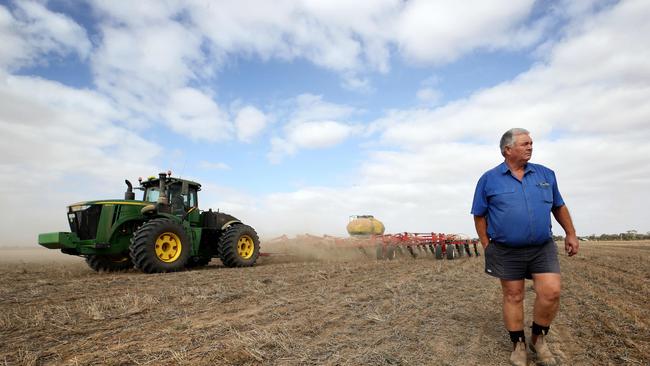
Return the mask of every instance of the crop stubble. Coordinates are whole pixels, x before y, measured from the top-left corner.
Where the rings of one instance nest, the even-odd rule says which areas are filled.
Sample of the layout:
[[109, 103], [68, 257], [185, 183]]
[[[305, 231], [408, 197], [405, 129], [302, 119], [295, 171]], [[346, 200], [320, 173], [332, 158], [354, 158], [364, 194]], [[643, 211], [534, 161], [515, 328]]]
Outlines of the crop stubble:
[[[501, 297], [498, 282], [482, 272], [482, 257], [439, 261], [430, 257], [414, 259], [405, 257], [392, 261], [377, 261], [360, 254], [328, 252], [324, 259], [322, 248], [309, 255], [309, 248], [301, 248], [295, 256], [264, 257], [255, 268], [225, 269], [215, 260], [208, 268], [178, 273], [147, 275], [135, 271], [113, 274], [91, 272], [82, 261], [2, 261], [0, 268], [0, 361], [9, 364], [254, 364], [287, 365], [307, 364], [374, 365], [505, 365], [510, 345], [503, 328], [500, 310]], [[561, 311], [550, 332], [549, 343], [564, 364], [650, 364], [650, 242], [638, 242], [629, 244], [583, 243], [581, 254], [575, 258], [561, 257], [563, 288]], [[531, 282], [527, 283], [526, 308], [530, 309], [534, 295]], [[279, 249], [292, 251], [291, 245]], [[527, 324], [532, 316], [527, 311]]]

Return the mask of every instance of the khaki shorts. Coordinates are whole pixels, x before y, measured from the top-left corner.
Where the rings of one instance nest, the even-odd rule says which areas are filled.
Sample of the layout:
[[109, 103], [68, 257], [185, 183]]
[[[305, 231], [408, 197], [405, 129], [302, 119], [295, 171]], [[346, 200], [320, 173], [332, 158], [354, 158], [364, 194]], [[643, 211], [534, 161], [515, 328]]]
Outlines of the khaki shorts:
[[539, 273], [560, 273], [557, 246], [554, 241], [551, 240], [541, 245], [522, 247], [509, 247], [499, 243], [490, 242], [485, 251], [485, 272], [490, 275], [505, 280], [511, 280], [532, 279], [532, 274]]

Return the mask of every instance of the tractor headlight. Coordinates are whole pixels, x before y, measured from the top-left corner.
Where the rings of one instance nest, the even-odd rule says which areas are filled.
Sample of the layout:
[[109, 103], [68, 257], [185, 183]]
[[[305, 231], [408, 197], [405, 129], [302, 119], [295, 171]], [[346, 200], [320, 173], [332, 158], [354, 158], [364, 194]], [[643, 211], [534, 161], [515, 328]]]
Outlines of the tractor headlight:
[[73, 213], [69, 213], [68, 216], [69, 222], [74, 222], [75, 218], [75, 214]]
[[73, 205], [75, 206], [70, 206], [71, 213], [72, 212], [82, 211], [87, 209], [91, 206], [89, 205]]

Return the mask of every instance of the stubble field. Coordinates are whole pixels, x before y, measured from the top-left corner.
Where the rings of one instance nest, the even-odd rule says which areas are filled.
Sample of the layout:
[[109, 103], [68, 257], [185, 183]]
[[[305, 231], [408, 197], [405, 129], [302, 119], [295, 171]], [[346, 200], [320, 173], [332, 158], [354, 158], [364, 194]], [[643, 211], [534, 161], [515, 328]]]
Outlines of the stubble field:
[[[502, 325], [500, 309], [501, 296], [499, 282], [483, 273], [483, 258], [466, 257], [449, 261], [425, 257], [378, 261], [357, 252], [340, 252], [300, 246], [263, 247], [263, 251], [287, 250], [294, 255], [263, 257], [254, 268], [228, 269], [215, 260], [207, 267], [187, 272], [148, 275], [133, 271], [122, 273], [94, 273], [82, 260], [44, 249], [0, 249], [0, 364], [16, 365], [61, 364], [141, 365], [145, 364], [212, 365], [216, 364], [253, 365], [506, 365], [511, 346]], [[582, 242], [581, 253], [572, 259], [562, 255], [563, 289], [560, 313], [550, 331], [549, 344], [564, 365], [650, 365], [650, 242], [606, 243]], [[530, 309], [534, 295], [531, 283], [527, 283], [526, 306]], [[526, 323], [530, 323], [531, 315], [527, 310]]]

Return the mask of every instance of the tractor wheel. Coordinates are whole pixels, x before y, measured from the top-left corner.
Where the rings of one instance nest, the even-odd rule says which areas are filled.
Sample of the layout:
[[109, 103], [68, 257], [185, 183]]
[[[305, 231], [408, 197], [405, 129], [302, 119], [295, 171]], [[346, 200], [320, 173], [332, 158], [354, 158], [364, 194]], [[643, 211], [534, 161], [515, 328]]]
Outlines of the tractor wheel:
[[448, 260], [452, 260], [456, 257], [455, 252], [455, 246], [450, 244], [448, 245], [446, 245], [446, 257]]
[[137, 268], [146, 273], [172, 272], [184, 269], [190, 257], [191, 243], [182, 226], [174, 221], [166, 218], [157, 218], [144, 223], [134, 234], [131, 240], [130, 251], [131, 259]]
[[443, 259], [443, 256], [442, 245], [438, 244], [439, 245], [435, 245], [435, 258], [438, 259]]
[[239, 224], [228, 227], [221, 237], [218, 243], [220, 258], [223, 264], [228, 267], [246, 267], [254, 265], [260, 253], [260, 245], [258, 236], [255, 230], [247, 225]]
[[190, 257], [190, 258], [186, 264], [187, 269], [188, 268], [192, 268], [201, 267], [205, 266], [209, 264], [212, 258], [211, 257], [203, 256], [193, 256], [195, 257]]
[[86, 262], [89, 267], [98, 272], [115, 272], [124, 271], [129, 269], [133, 267], [131, 260], [128, 255], [88, 255], [86, 258]]

